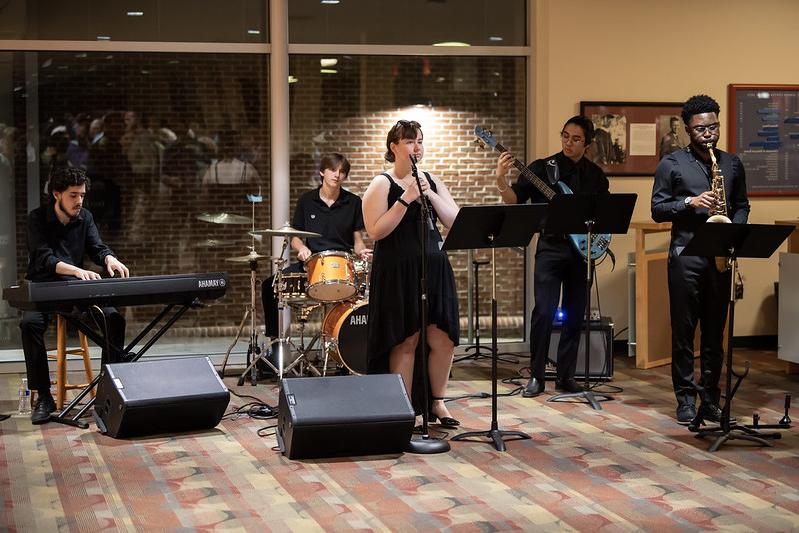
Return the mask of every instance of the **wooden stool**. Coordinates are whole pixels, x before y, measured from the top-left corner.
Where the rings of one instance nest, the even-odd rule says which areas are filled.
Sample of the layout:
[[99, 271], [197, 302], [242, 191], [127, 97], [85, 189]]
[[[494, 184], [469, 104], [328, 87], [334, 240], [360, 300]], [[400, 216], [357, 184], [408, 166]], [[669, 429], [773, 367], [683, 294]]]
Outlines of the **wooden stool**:
[[[90, 357], [87, 337], [84, 333], [79, 331], [80, 348], [66, 348], [67, 334], [67, 320], [61, 315], [57, 313], [57, 343], [56, 354], [48, 356], [48, 359], [56, 361], [56, 379], [54, 383], [56, 390], [56, 401], [57, 409], [61, 410], [65, 404], [66, 390], [83, 389], [93, 380], [93, 374]], [[67, 363], [69, 355], [80, 355], [83, 359], [84, 366], [87, 383], [79, 384], [72, 384], [67, 381]], [[95, 390], [91, 390], [92, 398], [95, 394]]]

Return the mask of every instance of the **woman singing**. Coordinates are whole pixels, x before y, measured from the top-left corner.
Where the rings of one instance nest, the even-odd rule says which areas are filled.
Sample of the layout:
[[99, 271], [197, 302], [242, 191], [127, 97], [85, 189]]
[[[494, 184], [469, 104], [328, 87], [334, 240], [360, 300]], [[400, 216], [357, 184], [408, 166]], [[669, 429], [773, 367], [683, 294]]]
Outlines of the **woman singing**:
[[452, 224], [459, 209], [443, 182], [420, 170], [421, 192], [412, 173], [412, 158], [419, 162], [424, 155], [423, 136], [419, 122], [400, 120], [387, 133], [385, 160], [394, 164], [391, 170], [374, 177], [363, 198], [363, 213], [366, 230], [375, 241], [373, 266], [371, 275], [368, 341], [369, 367], [371, 373], [391, 372], [401, 374], [408, 393], [411, 398], [416, 349], [420, 334], [419, 281], [421, 277], [420, 195], [426, 196], [431, 206], [432, 225], [425, 223], [424, 230], [427, 240], [427, 284], [428, 326], [426, 332], [429, 348], [428, 373], [433, 402], [430, 407], [430, 422], [438, 421], [444, 427], [456, 427], [460, 422], [451, 417], [444, 400], [454, 349], [459, 340], [458, 302], [453, 272], [446, 253], [441, 250], [443, 240], [434, 222], [438, 218], [446, 228]]

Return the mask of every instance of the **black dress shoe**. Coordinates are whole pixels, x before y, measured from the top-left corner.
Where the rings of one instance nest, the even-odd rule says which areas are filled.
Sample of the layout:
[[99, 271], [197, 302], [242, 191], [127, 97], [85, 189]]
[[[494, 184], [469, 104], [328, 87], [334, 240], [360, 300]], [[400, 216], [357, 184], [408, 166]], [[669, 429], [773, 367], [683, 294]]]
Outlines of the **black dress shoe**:
[[[434, 423], [438, 422], [439, 425], [444, 428], [452, 429], [456, 428], [460, 425], [460, 421], [449, 416], [444, 416], [440, 417], [436, 414], [431, 409], [428, 414], [428, 418], [429, 422]], [[431, 400], [444, 400], [444, 398], [438, 397], [432, 397]]]
[[[700, 405], [699, 412], [703, 420], [706, 421], [720, 424], [723, 413], [720, 407], [714, 403], [704, 402]], [[730, 422], [733, 423], [737, 421], [734, 417], [730, 416]]]
[[49, 421], [50, 417], [50, 414], [56, 410], [56, 404], [51, 395], [46, 397], [39, 397], [35, 405], [31, 415], [31, 422], [35, 425], [43, 424]]
[[522, 393], [523, 397], [535, 397], [539, 395], [544, 392], [545, 388], [545, 384], [543, 380], [539, 381], [536, 377], [531, 377]]
[[688, 425], [693, 421], [696, 416], [696, 409], [694, 405], [686, 403], [678, 405], [676, 412], [676, 417], [678, 424], [684, 425]]
[[584, 388], [573, 378], [567, 378], [569, 379], [560, 380], [556, 381], [556, 390], [564, 391], [570, 393], [576, 393], [583, 392]]

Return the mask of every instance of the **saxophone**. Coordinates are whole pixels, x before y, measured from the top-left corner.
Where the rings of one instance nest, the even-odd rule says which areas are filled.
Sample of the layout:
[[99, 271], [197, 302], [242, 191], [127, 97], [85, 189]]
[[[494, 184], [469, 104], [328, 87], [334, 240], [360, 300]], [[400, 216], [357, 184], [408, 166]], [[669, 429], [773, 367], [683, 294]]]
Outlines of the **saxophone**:
[[[725, 190], [724, 183], [724, 178], [718, 165], [714, 152], [712, 143], [707, 143], [706, 146], [709, 152], [712, 162], [711, 169], [711, 189], [714, 194], [716, 199], [715, 203], [709, 210], [709, 217], [706, 222], [711, 223], [731, 223], [731, 219], [728, 216]], [[730, 262], [728, 257], [715, 257], [716, 268], [718, 272], [726, 272], [730, 267]]]

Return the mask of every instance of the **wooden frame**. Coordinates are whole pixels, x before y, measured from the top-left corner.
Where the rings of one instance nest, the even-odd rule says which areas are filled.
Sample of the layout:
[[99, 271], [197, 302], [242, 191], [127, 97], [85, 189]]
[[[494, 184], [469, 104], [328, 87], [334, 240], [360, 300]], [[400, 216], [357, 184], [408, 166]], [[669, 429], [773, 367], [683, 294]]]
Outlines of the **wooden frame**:
[[739, 156], [745, 166], [748, 196], [799, 196], [799, 85], [735, 84], [729, 84], [728, 89], [728, 151]]
[[[596, 129], [594, 142], [590, 145], [587, 153], [589, 157], [603, 169], [608, 176], [642, 176], [653, 175], [661, 156], [688, 145], [688, 137], [683, 126], [680, 114], [683, 104], [675, 102], [618, 102], [580, 101], [580, 114], [592, 120]], [[672, 120], [677, 124], [676, 132], [672, 126]]]

